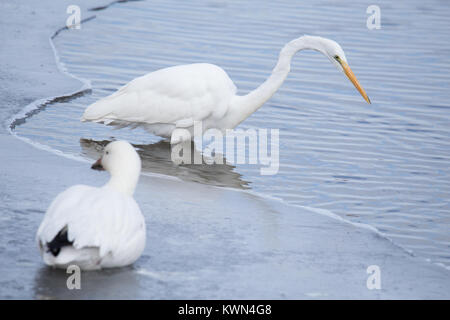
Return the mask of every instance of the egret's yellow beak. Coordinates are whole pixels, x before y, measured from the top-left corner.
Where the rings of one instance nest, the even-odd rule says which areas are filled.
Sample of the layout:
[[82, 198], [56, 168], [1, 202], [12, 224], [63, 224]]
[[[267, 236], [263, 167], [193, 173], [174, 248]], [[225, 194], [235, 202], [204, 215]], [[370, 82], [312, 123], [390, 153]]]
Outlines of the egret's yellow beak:
[[371, 104], [371, 102], [365, 91], [360, 84], [351, 69], [346, 62], [340, 59], [336, 60], [340, 63], [346, 75], [356, 88], [365, 100], [370, 104]]

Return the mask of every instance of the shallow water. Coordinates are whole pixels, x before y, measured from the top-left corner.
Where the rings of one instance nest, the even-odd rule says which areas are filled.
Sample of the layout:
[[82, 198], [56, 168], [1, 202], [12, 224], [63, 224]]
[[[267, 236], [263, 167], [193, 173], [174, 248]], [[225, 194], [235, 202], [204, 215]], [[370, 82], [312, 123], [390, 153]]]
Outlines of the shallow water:
[[[141, 1], [115, 4], [106, 9], [84, 13], [83, 19], [95, 14], [96, 18], [82, 25], [82, 30], [64, 30], [54, 40], [59, 56], [70, 73], [92, 81], [92, 90], [71, 99], [65, 99], [49, 105], [25, 119], [15, 123], [14, 131], [19, 135], [69, 154], [96, 157], [100, 146], [113, 138], [128, 139], [140, 147], [145, 170], [201, 183], [238, 188], [248, 188], [266, 195], [280, 198], [291, 204], [326, 209], [352, 221], [373, 225], [398, 244], [425, 258], [450, 266], [450, 206], [450, 186], [448, 163], [450, 157], [449, 126], [450, 45], [448, 41], [450, 5], [443, 1], [395, 3], [379, 1], [382, 16], [380, 30], [367, 30], [366, 25], [366, 4], [351, 5], [332, 1], [279, 1], [275, 2], [197, 1], [192, 2], [172, 1]], [[367, 105], [350, 83], [322, 56], [314, 52], [303, 52], [294, 58], [289, 77], [272, 99], [242, 124], [240, 128], [276, 128], [280, 130], [280, 170], [276, 176], [260, 176], [260, 166], [251, 165], [199, 166], [176, 166], [168, 160], [169, 150], [165, 143], [141, 130], [122, 129], [117, 131], [103, 125], [79, 122], [83, 109], [94, 101], [113, 92], [120, 86], [138, 76], [157, 69], [183, 63], [208, 62], [219, 65], [226, 70], [242, 95], [266, 80], [276, 61], [279, 50], [285, 43], [303, 34], [314, 34], [331, 38], [342, 44], [350, 65], [372, 100], [373, 105]]]

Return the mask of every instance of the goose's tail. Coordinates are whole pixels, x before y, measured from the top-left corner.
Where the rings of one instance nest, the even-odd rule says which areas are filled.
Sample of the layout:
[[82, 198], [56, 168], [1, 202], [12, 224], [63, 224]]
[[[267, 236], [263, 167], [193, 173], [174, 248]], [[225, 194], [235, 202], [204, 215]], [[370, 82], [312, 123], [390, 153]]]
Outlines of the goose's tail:
[[99, 253], [99, 249], [94, 247], [88, 248], [77, 249], [72, 246], [64, 246], [60, 251], [57, 256], [54, 256], [51, 251], [47, 250], [43, 250], [42, 255], [44, 262], [48, 265], [56, 268], [63, 269], [67, 269], [70, 265], [74, 265], [78, 266], [82, 270], [94, 270], [102, 268], [100, 264], [101, 260]]

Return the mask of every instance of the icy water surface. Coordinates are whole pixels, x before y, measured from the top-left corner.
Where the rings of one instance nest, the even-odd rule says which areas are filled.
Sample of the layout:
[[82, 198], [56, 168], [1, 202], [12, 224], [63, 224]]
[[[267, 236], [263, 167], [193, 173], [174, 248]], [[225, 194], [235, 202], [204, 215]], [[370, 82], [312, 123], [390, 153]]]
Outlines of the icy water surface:
[[[82, 30], [64, 30], [53, 41], [68, 72], [92, 82], [92, 91], [45, 106], [28, 118], [15, 123], [14, 130], [17, 134], [66, 153], [94, 158], [101, 146], [113, 138], [128, 139], [140, 148], [144, 161], [144, 170], [178, 177], [189, 181], [236, 188], [248, 188], [266, 195], [280, 198], [291, 204], [326, 209], [352, 221], [366, 223], [376, 227], [396, 243], [427, 259], [450, 266], [450, 184], [448, 166], [450, 155], [450, 109], [449, 102], [450, 32], [450, 4], [442, 1], [377, 2], [382, 12], [381, 30], [367, 30], [366, 25], [366, 3], [350, 4], [340, 1], [146, 1], [118, 3], [106, 9], [83, 13], [83, 19], [95, 14], [96, 18], [82, 25]], [[342, 45], [353, 70], [374, 103], [368, 106], [347, 79], [332, 66], [326, 58], [316, 52], [303, 52], [294, 57], [290, 76], [272, 99], [242, 124], [240, 128], [276, 128], [280, 130], [280, 171], [274, 176], [260, 176], [260, 166], [241, 165], [207, 166], [175, 166], [169, 159], [170, 150], [166, 143], [140, 129], [117, 131], [103, 125], [78, 122], [85, 107], [100, 98], [110, 94], [133, 78], [161, 68], [184, 63], [208, 62], [224, 67], [242, 95], [255, 88], [267, 78], [276, 62], [279, 51], [284, 44], [303, 34], [311, 34], [332, 38]]]

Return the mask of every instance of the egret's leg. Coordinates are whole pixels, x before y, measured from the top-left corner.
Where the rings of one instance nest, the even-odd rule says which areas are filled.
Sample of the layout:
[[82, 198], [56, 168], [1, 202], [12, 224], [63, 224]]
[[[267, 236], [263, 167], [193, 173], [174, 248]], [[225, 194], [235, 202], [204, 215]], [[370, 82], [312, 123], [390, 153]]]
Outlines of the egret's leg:
[[171, 139], [171, 144], [176, 144], [187, 141], [190, 141], [192, 138], [191, 134], [189, 130], [184, 128], [177, 128], [172, 132]]

